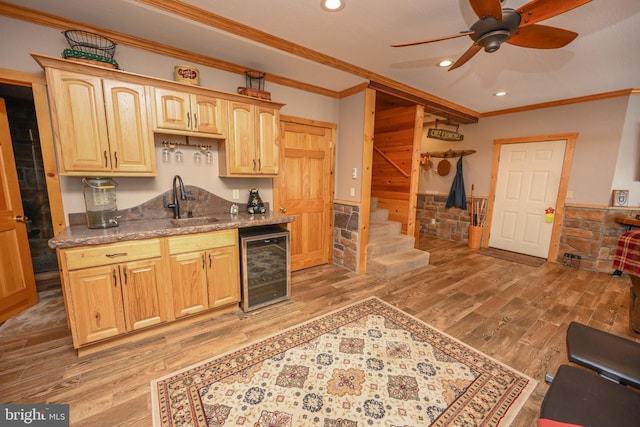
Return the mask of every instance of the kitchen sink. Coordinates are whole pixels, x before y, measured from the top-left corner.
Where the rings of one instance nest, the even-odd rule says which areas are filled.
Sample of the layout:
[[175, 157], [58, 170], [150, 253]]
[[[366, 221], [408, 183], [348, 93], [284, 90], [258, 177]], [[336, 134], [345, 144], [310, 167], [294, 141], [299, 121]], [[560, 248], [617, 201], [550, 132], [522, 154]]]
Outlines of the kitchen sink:
[[176, 227], [187, 227], [205, 225], [214, 223], [220, 220], [217, 217], [207, 216], [204, 217], [181, 218], [175, 219], [171, 219], [171, 224]]

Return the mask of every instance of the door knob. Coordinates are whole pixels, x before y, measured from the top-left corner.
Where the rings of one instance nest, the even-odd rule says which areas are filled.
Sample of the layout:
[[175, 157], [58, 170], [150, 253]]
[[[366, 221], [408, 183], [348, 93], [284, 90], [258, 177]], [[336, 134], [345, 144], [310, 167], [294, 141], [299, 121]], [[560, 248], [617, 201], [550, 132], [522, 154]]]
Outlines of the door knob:
[[280, 210], [282, 213], [286, 213], [287, 210], [286, 207], [282, 206], [281, 205]]
[[25, 223], [29, 218], [25, 216], [17, 215], [14, 219], [16, 222]]

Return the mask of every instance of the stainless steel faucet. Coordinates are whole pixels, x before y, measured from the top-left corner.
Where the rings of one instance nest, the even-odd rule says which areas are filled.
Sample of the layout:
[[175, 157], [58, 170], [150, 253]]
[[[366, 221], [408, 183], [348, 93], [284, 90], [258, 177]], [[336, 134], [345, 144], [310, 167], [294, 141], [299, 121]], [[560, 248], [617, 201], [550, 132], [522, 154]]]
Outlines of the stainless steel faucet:
[[[187, 201], [188, 200], [195, 200], [195, 197], [191, 197], [191, 192], [185, 190], [183, 180], [179, 175], [175, 175], [173, 179], [172, 188], [172, 203], [170, 203], [165, 207], [173, 209], [174, 215], [174, 219], [181, 218], [180, 213], [180, 209], [179, 200]], [[176, 192], [176, 182], [179, 186]], [[179, 192], [179, 198], [178, 195], [178, 190]]]

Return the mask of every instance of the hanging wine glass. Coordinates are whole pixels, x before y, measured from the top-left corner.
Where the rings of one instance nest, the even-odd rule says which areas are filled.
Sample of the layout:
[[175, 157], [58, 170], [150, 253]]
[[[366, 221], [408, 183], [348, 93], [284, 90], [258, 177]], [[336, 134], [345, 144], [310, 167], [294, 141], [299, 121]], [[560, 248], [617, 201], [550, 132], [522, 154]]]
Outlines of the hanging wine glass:
[[194, 161], [196, 164], [200, 164], [202, 160], [202, 155], [200, 151], [200, 147], [196, 147], [194, 155]]
[[181, 164], [183, 161], [183, 154], [181, 150], [179, 144], [175, 152], [175, 156], [176, 162]]
[[206, 158], [206, 163], [211, 165], [213, 157], [213, 153], [210, 150], [210, 146], [207, 145], [206, 148], [205, 154]]
[[162, 151], [162, 158], [164, 163], [169, 163], [170, 159], [170, 154], [169, 143], [166, 141], [162, 141], [163, 146]]

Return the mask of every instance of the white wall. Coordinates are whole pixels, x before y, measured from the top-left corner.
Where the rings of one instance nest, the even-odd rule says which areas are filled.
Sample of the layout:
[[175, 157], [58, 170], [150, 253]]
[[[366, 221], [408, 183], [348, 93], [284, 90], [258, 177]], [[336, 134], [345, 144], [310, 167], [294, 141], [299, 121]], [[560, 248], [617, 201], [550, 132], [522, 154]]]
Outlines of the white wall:
[[[214, 161], [212, 165], [196, 165], [193, 160], [194, 147], [182, 148], [186, 158], [182, 165], [162, 163], [160, 153], [162, 139], [184, 140], [184, 138], [164, 135], [156, 135], [156, 148], [158, 163], [158, 176], [151, 178], [115, 178], [117, 184], [117, 204], [120, 209], [135, 206], [169, 189], [174, 175], [179, 174], [186, 184], [198, 186], [231, 201], [233, 189], [240, 189], [240, 202], [246, 202], [249, 188], [257, 187], [264, 201], [272, 203], [272, 179], [218, 178], [217, 144], [215, 140], [190, 138], [190, 143], [209, 144], [214, 152]], [[68, 46], [63, 34], [57, 30], [0, 16], [0, 40], [13, 41], [0, 43], [0, 68], [39, 73], [44, 71], [30, 56], [30, 52], [59, 57]], [[114, 57], [122, 70], [138, 74], [173, 80], [174, 65], [187, 64], [195, 66], [200, 72], [200, 86], [233, 93], [237, 93], [237, 88], [245, 85], [245, 76], [206, 67], [186, 61], [118, 45]], [[339, 121], [340, 103], [335, 99], [267, 82], [264, 89], [271, 93], [271, 100], [286, 104], [281, 110], [281, 114], [334, 123]], [[84, 212], [81, 177], [60, 177], [65, 213]]]
[[617, 164], [614, 174], [612, 189], [619, 190], [629, 190], [629, 206], [640, 206], [640, 96], [633, 96], [629, 98], [629, 105], [622, 134], [620, 148], [617, 159]]
[[[480, 119], [477, 124], [460, 126], [460, 132], [466, 135], [463, 142], [446, 142], [429, 139], [423, 138], [422, 152], [470, 149], [477, 150], [476, 154], [465, 157], [463, 161], [463, 171], [466, 193], [470, 193], [471, 185], [475, 184], [475, 196], [487, 196], [489, 191], [494, 139], [529, 137], [579, 132], [574, 155], [568, 190], [573, 191], [573, 198], [566, 201], [570, 203], [609, 205], [615, 174], [620, 176], [620, 180], [616, 180], [617, 189], [630, 189], [630, 204], [640, 206], [640, 186], [632, 181], [638, 180], [638, 160], [637, 147], [640, 133], [638, 123], [640, 115], [640, 97], [632, 102], [633, 108], [628, 108], [629, 96], [608, 99], [484, 118]], [[452, 162], [452, 172], [444, 178], [429, 171], [421, 171], [419, 188], [422, 193], [434, 192], [448, 194], [455, 175], [455, 158]], [[439, 159], [432, 159], [436, 167]]]
[[[359, 202], [361, 199], [363, 144], [365, 97], [365, 92], [363, 91], [342, 99], [340, 103], [340, 117], [338, 131], [338, 143], [336, 149], [336, 179], [335, 198], [339, 200]], [[352, 174], [355, 167], [357, 174], [355, 180]], [[352, 187], [354, 192], [353, 197], [351, 193]]]

